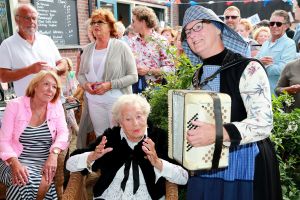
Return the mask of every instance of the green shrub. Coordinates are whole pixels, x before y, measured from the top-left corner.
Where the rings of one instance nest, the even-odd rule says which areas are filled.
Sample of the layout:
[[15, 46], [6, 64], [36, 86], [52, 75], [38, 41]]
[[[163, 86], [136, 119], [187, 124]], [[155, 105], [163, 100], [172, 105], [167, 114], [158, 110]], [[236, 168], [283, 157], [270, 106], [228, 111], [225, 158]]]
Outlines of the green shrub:
[[149, 117], [154, 124], [159, 127], [167, 131], [168, 127], [168, 119], [167, 121], [168, 113], [168, 97], [167, 97], [169, 89], [186, 89], [190, 87], [194, 73], [201, 65], [193, 66], [188, 58], [184, 55], [183, 55], [179, 57], [172, 57], [177, 60], [175, 62], [179, 64], [176, 67], [176, 73], [172, 73], [164, 76], [168, 83], [164, 85], [153, 84], [149, 83], [149, 88], [145, 91], [143, 93], [149, 100], [151, 107], [151, 112]]
[[[275, 143], [275, 147], [279, 163], [283, 197], [284, 200], [300, 200], [300, 109], [296, 109], [292, 110], [289, 108], [293, 101], [293, 98], [287, 94], [283, 94], [277, 98], [273, 96], [273, 128], [271, 139]], [[285, 112], [285, 110], [291, 110], [291, 112]]]

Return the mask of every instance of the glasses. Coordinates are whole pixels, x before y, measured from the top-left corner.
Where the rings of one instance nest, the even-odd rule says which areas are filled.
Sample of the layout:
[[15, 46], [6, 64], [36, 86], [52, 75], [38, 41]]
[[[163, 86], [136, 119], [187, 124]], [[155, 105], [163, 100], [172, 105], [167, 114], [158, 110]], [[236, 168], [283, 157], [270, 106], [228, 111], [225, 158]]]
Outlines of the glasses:
[[21, 17], [27, 21], [31, 22], [32, 21], [37, 21], [37, 16], [27, 16], [17, 15], [15, 16]]
[[234, 20], [238, 18], [240, 16], [225, 16], [226, 21], [227, 20], [231, 19], [230, 18]]
[[274, 27], [276, 23], [277, 28], [278, 27], [280, 27], [284, 24], [285, 24], [287, 23], [279, 22], [269, 22], [269, 25], [270, 27]]
[[99, 26], [103, 24], [108, 24], [105, 22], [100, 20], [98, 21], [93, 21], [89, 24], [92, 26], [97, 25]]
[[203, 28], [203, 23], [208, 23], [206, 24], [210, 23], [210, 21], [206, 21], [202, 20], [204, 21], [200, 21], [193, 26], [193, 27], [189, 29], [185, 29], [184, 33], [185, 33], [186, 38], [189, 38], [191, 35], [192, 31], [197, 32], [201, 31]]

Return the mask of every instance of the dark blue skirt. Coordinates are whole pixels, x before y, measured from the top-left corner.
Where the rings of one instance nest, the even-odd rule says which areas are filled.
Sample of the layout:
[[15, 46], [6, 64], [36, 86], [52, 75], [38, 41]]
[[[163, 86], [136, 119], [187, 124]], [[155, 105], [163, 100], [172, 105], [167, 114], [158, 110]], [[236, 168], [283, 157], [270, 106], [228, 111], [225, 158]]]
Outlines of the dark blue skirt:
[[190, 177], [188, 183], [187, 196], [187, 200], [282, 200], [282, 193], [281, 189], [279, 167], [275, 151], [272, 143], [269, 138], [268, 138], [258, 142], [257, 143], [259, 149], [259, 153], [255, 159], [255, 165], [254, 180], [244, 180], [236, 179], [233, 181], [228, 181], [218, 178], [212, 178], [202, 177], [199, 175]]
[[222, 179], [216, 178], [215, 179], [209, 178], [205, 178], [198, 176], [194, 176], [189, 179], [188, 183], [187, 196], [187, 200], [253, 200], [253, 181], [236, 180], [234, 181], [226, 181]]

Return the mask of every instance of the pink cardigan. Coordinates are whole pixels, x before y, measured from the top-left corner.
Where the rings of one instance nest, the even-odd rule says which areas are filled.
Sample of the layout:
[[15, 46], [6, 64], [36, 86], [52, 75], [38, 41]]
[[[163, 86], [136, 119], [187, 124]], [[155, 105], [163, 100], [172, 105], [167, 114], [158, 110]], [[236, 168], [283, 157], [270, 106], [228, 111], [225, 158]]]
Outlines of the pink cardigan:
[[[2, 121], [2, 126], [0, 130], [0, 159], [5, 161], [12, 157], [19, 157], [23, 150], [23, 146], [19, 141], [20, 136], [29, 123], [32, 115], [30, 105], [30, 97], [23, 96], [12, 100], [7, 104]], [[65, 118], [63, 107], [59, 99], [56, 103], [48, 103], [47, 110], [47, 116], [46, 118], [49, 129], [51, 133], [53, 142], [50, 148], [49, 153], [55, 147], [63, 150], [67, 148], [69, 144], [68, 140], [69, 134]]]

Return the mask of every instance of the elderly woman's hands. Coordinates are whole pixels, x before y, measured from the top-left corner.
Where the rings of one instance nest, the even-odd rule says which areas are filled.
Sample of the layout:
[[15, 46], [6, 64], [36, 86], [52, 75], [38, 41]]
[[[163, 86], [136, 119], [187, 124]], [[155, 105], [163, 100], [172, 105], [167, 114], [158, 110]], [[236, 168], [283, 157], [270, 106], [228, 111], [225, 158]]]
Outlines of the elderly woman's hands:
[[10, 161], [9, 161], [12, 173], [12, 183], [15, 185], [21, 186], [25, 186], [28, 182], [29, 173], [26, 167], [21, 164], [17, 158], [10, 158]]
[[[216, 133], [216, 129], [214, 124], [211, 124], [199, 121], [192, 121], [192, 124], [198, 127], [196, 129], [192, 129], [187, 132], [187, 136], [186, 136], [188, 143], [195, 147], [206, 146], [215, 143]], [[223, 128], [223, 141], [230, 141], [229, 136], [225, 128]]]
[[49, 154], [48, 159], [46, 161], [42, 170], [42, 173], [45, 177], [45, 179], [49, 185], [51, 183], [56, 173], [57, 165], [57, 161], [58, 155], [56, 154], [51, 154], [53, 153]]
[[155, 148], [155, 143], [149, 138], [144, 139], [144, 140], [142, 148], [145, 153], [146, 154], [148, 159], [153, 166], [159, 170], [162, 171], [163, 166], [162, 162], [157, 155]]
[[105, 145], [107, 142], [106, 136], [103, 136], [101, 141], [99, 145], [97, 146], [96, 147], [94, 151], [90, 153], [87, 159], [87, 162], [90, 163], [100, 158], [107, 153], [112, 151], [114, 149], [110, 147], [109, 148], [105, 148]]

